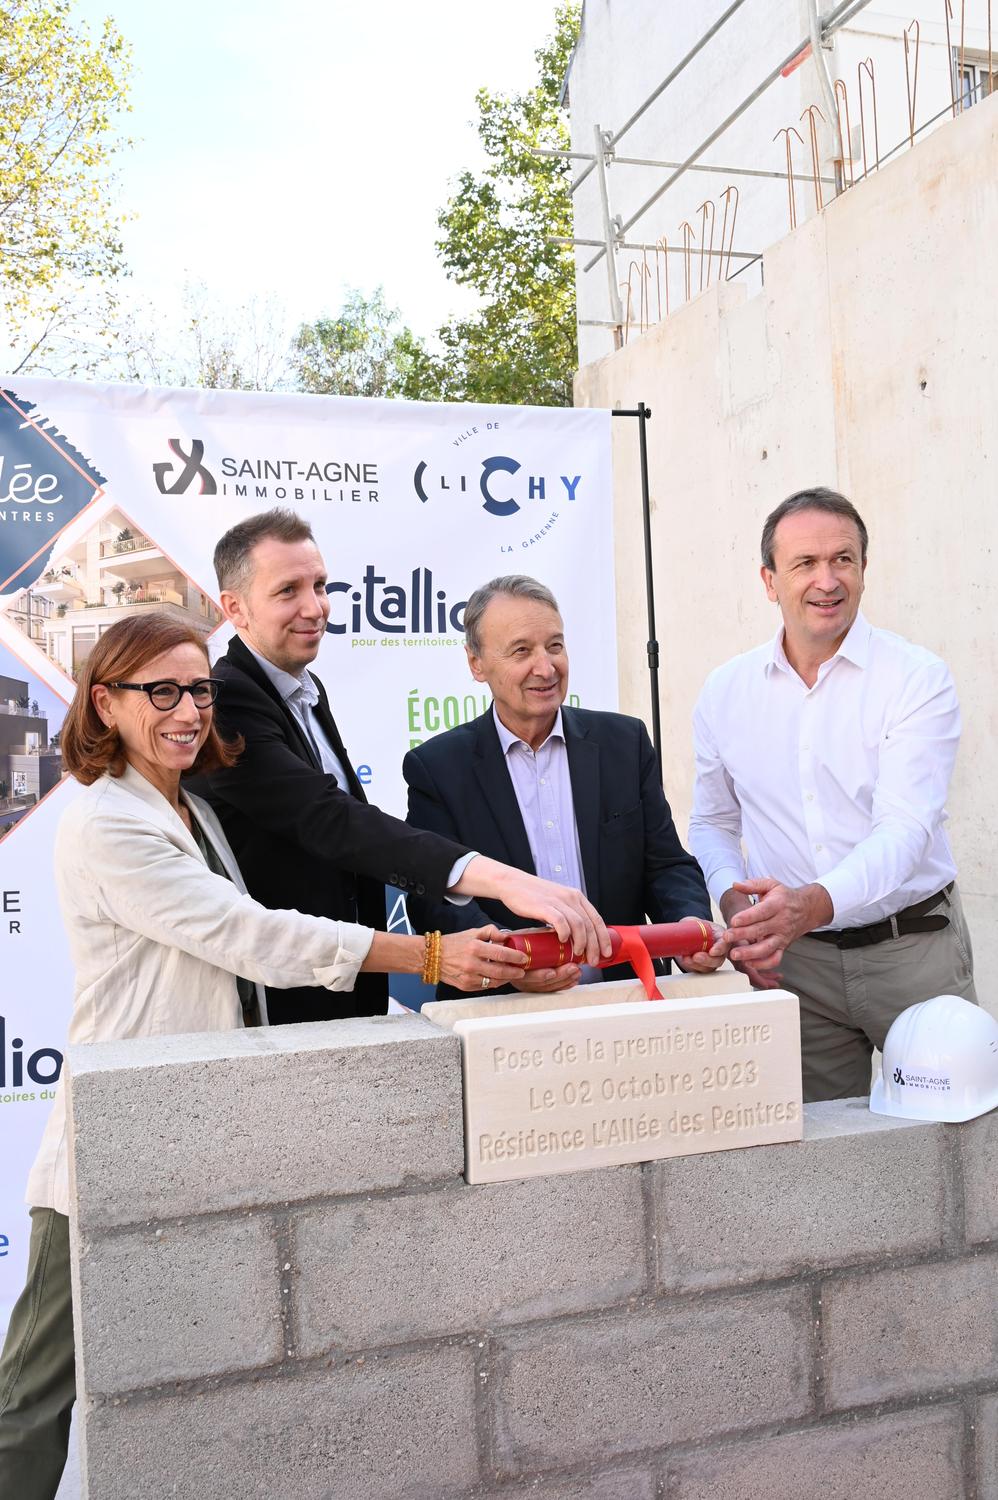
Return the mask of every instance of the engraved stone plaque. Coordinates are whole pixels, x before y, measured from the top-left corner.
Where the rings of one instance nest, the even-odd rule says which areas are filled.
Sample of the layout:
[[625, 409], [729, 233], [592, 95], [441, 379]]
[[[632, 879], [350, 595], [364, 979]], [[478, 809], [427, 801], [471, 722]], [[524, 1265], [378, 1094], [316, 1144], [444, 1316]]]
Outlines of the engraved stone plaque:
[[[507, 1180], [639, 1161], [802, 1139], [802, 1102], [798, 999], [786, 991], [767, 991], [661, 1002], [631, 1001], [614, 1004], [583, 1004], [560, 1010], [463, 1018], [452, 1023], [463, 1052], [466, 1162], [466, 1179], [474, 1183]], [[566, 992], [574, 1001], [580, 990]]]

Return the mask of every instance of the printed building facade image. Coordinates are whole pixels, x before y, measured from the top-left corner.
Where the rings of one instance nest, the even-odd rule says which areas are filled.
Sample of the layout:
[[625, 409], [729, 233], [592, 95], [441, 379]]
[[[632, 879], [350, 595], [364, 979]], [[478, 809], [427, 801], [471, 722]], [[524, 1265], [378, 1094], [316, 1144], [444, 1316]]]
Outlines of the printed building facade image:
[[53, 788], [61, 778], [61, 753], [49, 745], [47, 715], [29, 696], [29, 685], [26, 680], [0, 675], [0, 838]]
[[[147, 608], [162, 609], [207, 635], [222, 619], [211, 599], [165, 556], [155, 543], [115, 509], [65, 552], [54, 551], [50, 565], [36, 585], [24, 593], [33, 600], [32, 613], [35, 619], [41, 614], [41, 643], [48, 657], [74, 678], [102, 632], [128, 613]], [[37, 609], [42, 600], [49, 606], [49, 612]], [[22, 601], [20, 615], [28, 614]]]

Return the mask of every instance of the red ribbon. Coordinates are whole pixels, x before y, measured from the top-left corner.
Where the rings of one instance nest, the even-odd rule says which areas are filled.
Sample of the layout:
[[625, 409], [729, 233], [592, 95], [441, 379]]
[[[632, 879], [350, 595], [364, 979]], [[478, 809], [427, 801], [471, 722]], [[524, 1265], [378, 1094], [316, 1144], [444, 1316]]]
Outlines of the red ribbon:
[[617, 924], [616, 931], [620, 934], [621, 944], [618, 956], [629, 962], [645, 989], [648, 1000], [657, 1000], [661, 998], [653, 965], [649, 952], [640, 936], [640, 928], [636, 926], [626, 926]]

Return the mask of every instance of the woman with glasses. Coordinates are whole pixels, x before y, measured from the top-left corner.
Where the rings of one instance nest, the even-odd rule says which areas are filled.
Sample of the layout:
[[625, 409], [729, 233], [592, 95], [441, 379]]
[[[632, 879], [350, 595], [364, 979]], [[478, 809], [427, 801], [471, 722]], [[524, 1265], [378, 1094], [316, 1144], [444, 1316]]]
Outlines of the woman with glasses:
[[[360, 970], [420, 973], [428, 950], [423, 938], [384, 934], [358, 925], [263, 907], [248, 896], [219, 824], [207, 805], [181, 788], [181, 775], [234, 763], [241, 747], [222, 741], [211, 719], [219, 684], [211, 676], [203, 638], [160, 611], [120, 621], [102, 635], [84, 665], [60, 738], [64, 765], [83, 787], [61, 819], [55, 848], [58, 893], [75, 969], [75, 998], [68, 1039], [74, 1043], [233, 1028], [266, 1022], [264, 985], [282, 988], [307, 984], [348, 991]], [[13, 1312], [0, 1365], [0, 1495], [23, 1500], [52, 1500], [66, 1460], [75, 1375], [68, 1235], [69, 1192], [65, 1108], [60, 1088], [27, 1186], [32, 1222], [27, 1285]], [[525, 958], [491, 941], [495, 927], [442, 937], [434, 967], [446, 981], [462, 989], [479, 989], [484, 965], [497, 983], [517, 978]]]

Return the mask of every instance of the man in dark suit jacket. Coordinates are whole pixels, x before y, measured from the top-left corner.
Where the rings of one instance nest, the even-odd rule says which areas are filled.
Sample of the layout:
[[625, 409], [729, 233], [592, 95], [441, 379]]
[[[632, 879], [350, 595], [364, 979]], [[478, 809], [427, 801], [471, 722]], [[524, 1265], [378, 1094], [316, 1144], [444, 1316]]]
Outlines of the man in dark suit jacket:
[[[472, 595], [465, 612], [467, 651], [472, 675], [491, 689], [494, 705], [478, 719], [437, 736], [407, 754], [402, 769], [409, 788], [409, 823], [464, 842], [526, 871], [579, 883], [608, 923], [668, 922], [691, 916], [711, 921], [710, 901], [699, 865], [680, 843], [663, 790], [654, 751], [642, 721], [624, 715], [563, 707], [568, 684], [568, 661], [561, 618], [554, 596], [535, 580], [517, 575], [494, 580]], [[414, 926], [452, 931], [488, 921], [512, 928], [530, 925], [497, 902], [488, 900], [446, 908], [427, 892], [412, 892], [406, 901]], [[580, 981], [579, 968], [566, 967], [524, 977], [518, 988], [549, 993]], [[716, 968], [724, 958], [720, 950], [688, 962], [696, 970]], [[605, 978], [628, 977], [626, 965], [602, 972]]]
[[[251, 895], [265, 905], [382, 928], [385, 924], [384, 883], [443, 903], [446, 891], [458, 896], [501, 895], [545, 920], [564, 921], [592, 943], [598, 941], [598, 927], [571, 891], [523, 885], [523, 877], [457, 842], [430, 832], [418, 832], [367, 803], [334, 720], [321, 681], [306, 669], [318, 653], [329, 611], [326, 569], [307, 523], [290, 511], [275, 510], [237, 524], [220, 540], [214, 554], [223, 610], [238, 632], [212, 671], [224, 684], [215, 708], [223, 734], [242, 736], [246, 746], [236, 764], [192, 783], [217, 811]], [[271, 1024], [384, 1013], [388, 996], [386, 976], [365, 972], [349, 994], [314, 988], [267, 990]]]

